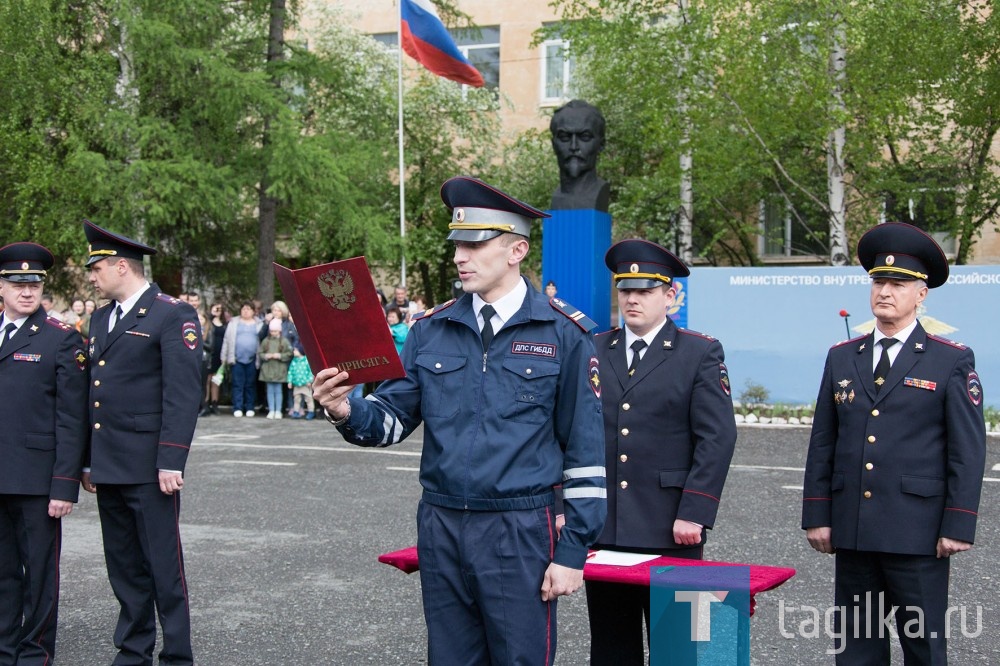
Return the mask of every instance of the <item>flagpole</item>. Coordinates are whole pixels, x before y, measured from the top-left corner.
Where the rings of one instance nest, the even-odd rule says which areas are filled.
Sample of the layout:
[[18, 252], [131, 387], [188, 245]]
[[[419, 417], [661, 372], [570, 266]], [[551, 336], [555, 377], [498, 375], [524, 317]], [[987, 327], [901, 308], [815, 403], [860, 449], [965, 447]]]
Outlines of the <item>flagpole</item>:
[[401, 249], [401, 274], [400, 285], [406, 287], [407, 283], [406, 274], [405, 240], [406, 231], [405, 226], [405, 174], [403, 122], [403, 96], [402, 37], [401, 29], [402, 17], [402, 0], [398, 0], [397, 41], [397, 87], [398, 109], [398, 162], [399, 184], [400, 227]]

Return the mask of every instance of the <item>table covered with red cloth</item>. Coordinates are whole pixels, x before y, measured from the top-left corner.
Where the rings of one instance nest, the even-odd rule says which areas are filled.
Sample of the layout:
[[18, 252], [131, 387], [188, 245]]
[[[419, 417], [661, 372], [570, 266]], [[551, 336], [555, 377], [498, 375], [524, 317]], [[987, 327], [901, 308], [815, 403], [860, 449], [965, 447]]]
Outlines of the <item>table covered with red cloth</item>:
[[[795, 568], [689, 559], [662, 556], [655, 559], [632, 566], [601, 565], [588, 562], [584, 569], [584, 580], [650, 586], [650, 567], [673, 566], [748, 566], [750, 570], [751, 609], [755, 605], [752, 598], [758, 593], [776, 588], [794, 576], [796, 572]], [[377, 561], [394, 566], [408, 574], [419, 569], [417, 548], [414, 546], [380, 555]]]

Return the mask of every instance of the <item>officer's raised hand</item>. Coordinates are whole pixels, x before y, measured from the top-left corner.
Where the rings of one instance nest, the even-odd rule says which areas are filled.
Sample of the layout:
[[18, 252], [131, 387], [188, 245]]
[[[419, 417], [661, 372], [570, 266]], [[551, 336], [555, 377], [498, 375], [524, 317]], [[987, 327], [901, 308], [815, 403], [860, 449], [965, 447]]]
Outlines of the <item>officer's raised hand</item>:
[[355, 385], [348, 384], [349, 374], [345, 371], [341, 371], [335, 367], [331, 367], [320, 371], [315, 377], [313, 384], [314, 391], [313, 397], [334, 421], [338, 421], [346, 418], [350, 413], [350, 408], [347, 397]]

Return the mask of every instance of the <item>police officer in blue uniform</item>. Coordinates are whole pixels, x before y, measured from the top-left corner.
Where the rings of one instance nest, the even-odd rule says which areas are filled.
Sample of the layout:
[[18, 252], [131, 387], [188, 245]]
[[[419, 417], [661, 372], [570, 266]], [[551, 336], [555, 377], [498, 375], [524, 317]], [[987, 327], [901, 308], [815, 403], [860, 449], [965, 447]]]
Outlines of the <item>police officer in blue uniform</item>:
[[[387, 446], [405, 439], [422, 421], [425, 426], [420, 478], [424, 491], [418, 511], [418, 550], [430, 664], [553, 664], [556, 644], [556, 598], [579, 589], [588, 548], [600, 532], [605, 516], [604, 462], [598, 368], [587, 318], [561, 301], [542, 296], [518, 270], [527, 253], [531, 221], [547, 215], [472, 177], [453, 177], [442, 186], [442, 198], [452, 213], [450, 240], [465, 295], [417, 316], [401, 354], [407, 377], [386, 382], [365, 399], [348, 398], [350, 375], [332, 367], [318, 373], [314, 394], [347, 441], [366, 446]], [[566, 524], [557, 535], [553, 507], [553, 487], [562, 483]]]
[[142, 258], [156, 250], [85, 220], [84, 229], [89, 243], [89, 279], [99, 295], [112, 301], [95, 311], [91, 319], [89, 349], [91, 370], [89, 471], [84, 473], [84, 487], [97, 493], [109, 580], [121, 607], [113, 642], [119, 650], [114, 665], [152, 665], [156, 635], [155, 616], [160, 618], [163, 640], [159, 664], [188, 665], [193, 663], [187, 590], [178, 525], [183, 474], [198, 415], [201, 392], [202, 337], [196, 312], [191, 306], [165, 294], [145, 279]]
[[817, 400], [804, 481], [802, 526], [812, 547], [822, 553], [836, 553], [835, 604], [839, 609], [837, 664], [890, 664], [890, 636], [881, 621], [897, 605], [896, 622], [906, 664], [945, 664], [947, 660], [945, 632], [950, 556], [970, 548], [974, 540], [985, 461], [983, 390], [970, 348], [927, 333], [915, 317], [929, 290], [945, 283], [949, 273], [947, 259], [938, 244], [920, 229], [904, 223], [887, 223], [870, 229], [858, 242], [858, 259], [872, 278], [870, 301], [877, 325], [873, 333], [838, 344], [829, 351]]
[[87, 433], [86, 407], [87, 379], [83, 341], [74, 328], [47, 316], [41, 305], [44, 279], [55, 261], [51, 253], [41, 245], [22, 241], [0, 248], [0, 294], [6, 307], [0, 319], [0, 452], [0, 634], [0, 664], [39, 666], [51, 664], [55, 654], [62, 516], [69, 515], [78, 497]]
[[[597, 336], [595, 343], [602, 373], [601, 397], [603, 404], [609, 515], [596, 547], [701, 560], [707, 530], [714, 526], [737, 435], [729, 379], [721, 343], [706, 335], [677, 327], [666, 313], [675, 300], [674, 278], [688, 276], [690, 271], [676, 256], [657, 244], [639, 239], [626, 239], [610, 247], [604, 261], [614, 277], [623, 327]], [[586, 585], [591, 632], [591, 664], [644, 664], [643, 618], [648, 639], [650, 615], [649, 590], [644, 587], [589, 581]]]

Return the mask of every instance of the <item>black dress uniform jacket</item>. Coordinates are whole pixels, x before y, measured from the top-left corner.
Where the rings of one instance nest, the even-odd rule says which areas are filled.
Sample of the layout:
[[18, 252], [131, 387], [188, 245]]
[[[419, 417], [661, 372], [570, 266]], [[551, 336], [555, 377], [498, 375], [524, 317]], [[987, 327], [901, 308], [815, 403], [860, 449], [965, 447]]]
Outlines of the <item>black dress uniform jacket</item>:
[[597, 335], [595, 342], [601, 370], [601, 389], [605, 428], [608, 514], [598, 545], [650, 549], [679, 548], [672, 537], [675, 518], [713, 527], [737, 436], [728, 375], [722, 345], [714, 338], [679, 328], [669, 318], [641, 359], [633, 377], [628, 376], [624, 328]]
[[33, 495], [74, 502], [78, 499], [81, 471], [87, 436], [87, 379], [83, 340], [75, 329], [47, 316], [41, 307], [26, 320], [17, 333], [0, 348], [0, 389], [4, 397], [0, 404], [0, 423], [4, 423], [0, 441], [3, 463], [0, 467], [0, 494]]
[[190, 306], [161, 292], [153, 283], [109, 335], [108, 329], [113, 303], [100, 308], [93, 314], [90, 331], [89, 353], [91, 360], [90, 416], [92, 425], [89, 459], [92, 482], [96, 484], [129, 484], [158, 483], [158, 470], [184, 471], [195, 429], [201, 396], [202, 341], [196, 313]]
[[976, 372], [972, 349], [926, 333], [919, 323], [904, 343], [880, 391], [876, 394], [873, 379], [873, 334], [845, 342], [829, 350], [818, 398], [804, 480], [802, 528], [831, 526], [834, 548], [914, 555], [934, 555], [939, 536], [973, 543], [985, 461], [985, 434], [982, 385]]

